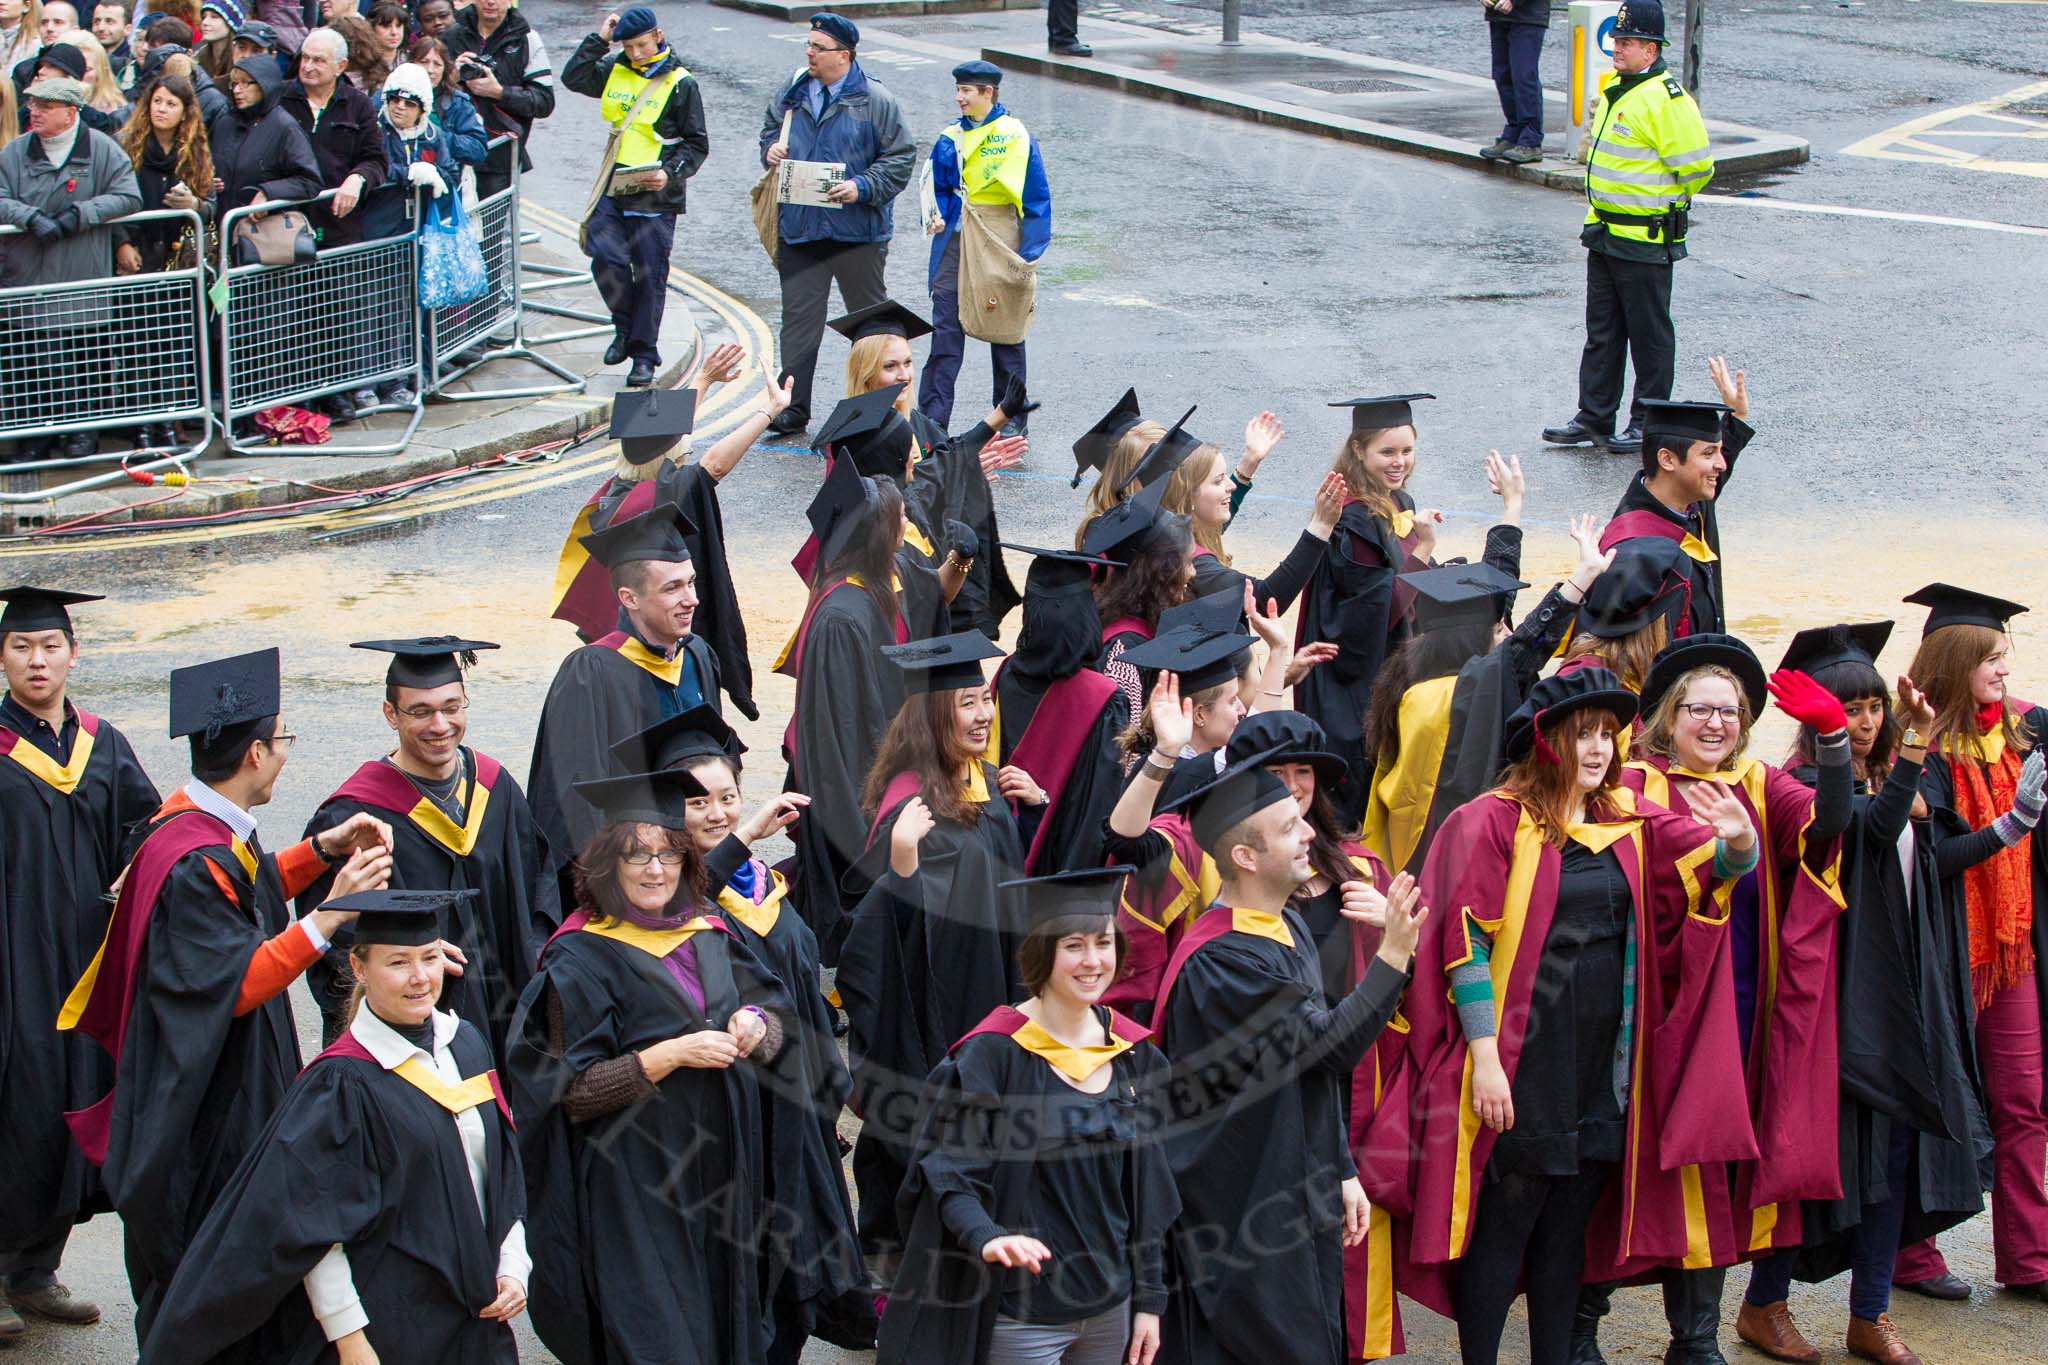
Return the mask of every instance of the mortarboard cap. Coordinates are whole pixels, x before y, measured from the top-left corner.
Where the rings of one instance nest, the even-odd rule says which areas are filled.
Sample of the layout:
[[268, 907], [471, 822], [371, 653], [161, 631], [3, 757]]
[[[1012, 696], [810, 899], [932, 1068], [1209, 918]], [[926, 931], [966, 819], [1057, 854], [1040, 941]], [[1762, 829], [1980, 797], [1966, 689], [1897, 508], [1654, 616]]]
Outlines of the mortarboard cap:
[[1205, 595], [1166, 609], [1158, 617], [1155, 635], [1161, 635], [1188, 626], [1213, 634], [1238, 632], [1242, 627], [1244, 594], [1241, 586]]
[[1844, 663], [1855, 662], [1874, 667], [1894, 628], [1895, 622], [1888, 620], [1857, 624], [1839, 624], [1802, 630], [1794, 636], [1779, 664], [1779, 669], [1795, 669], [1811, 675], [1818, 670]]
[[1612, 712], [1624, 728], [1638, 715], [1639, 699], [1608, 669], [1593, 667], [1539, 679], [1517, 711], [1509, 719], [1503, 739], [1505, 756], [1512, 762], [1526, 756], [1535, 745], [1540, 729], [1583, 709], [1598, 707]]
[[6, 605], [0, 612], [0, 637], [10, 632], [39, 632], [58, 629], [75, 635], [67, 607], [105, 599], [100, 595], [74, 592], [26, 585], [0, 590], [0, 598]]
[[620, 390], [614, 399], [609, 434], [620, 442], [623, 457], [632, 465], [644, 465], [665, 455], [693, 431], [697, 397], [695, 387], [680, 389], [645, 388]]
[[385, 652], [394, 655], [386, 674], [386, 686], [429, 689], [463, 681], [465, 668], [474, 666], [476, 651], [498, 649], [494, 642], [470, 640], [452, 636], [353, 642], [351, 648]]
[[880, 303], [856, 310], [829, 321], [827, 325], [851, 341], [879, 335], [901, 336], [910, 341], [932, 333], [932, 326], [912, 309], [892, 299], [885, 299]]
[[1083, 538], [1081, 551], [1127, 562], [1144, 548], [1144, 539], [1151, 534], [1161, 519], [1165, 480], [1157, 480], [1135, 494], [1113, 505], [1095, 518], [1088, 526]]
[[1107, 414], [1072, 444], [1077, 468], [1069, 487], [1078, 487], [1082, 475], [1091, 468], [1101, 470], [1106, 464], [1117, 444], [1129, 430], [1143, 420], [1139, 400], [1134, 388], [1129, 388]]
[[1120, 493], [1137, 486], [1149, 486], [1155, 483], [1164, 484], [1184, 460], [1202, 444], [1201, 439], [1187, 432], [1183, 426], [1198, 408], [1193, 406], [1146, 451], [1120, 489]]
[[580, 537], [579, 543], [608, 570], [636, 561], [680, 562], [690, 560], [691, 555], [684, 537], [697, 529], [675, 503], [658, 502], [646, 512], [613, 523], [603, 530]]
[[1160, 808], [1160, 814], [1183, 813], [1189, 819], [1191, 831], [1204, 851], [1211, 851], [1229, 829], [1281, 800], [1293, 801], [1287, 786], [1265, 766], [1279, 760], [1277, 749], [1252, 753], [1228, 763], [1212, 780], [1184, 796]]
[[599, 809], [609, 824], [629, 822], [657, 824], [666, 828], [683, 829], [687, 799], [708, 795], [704, 786], [686, 770], [678, 768], [574, 782], [574, 791]]
[[863, 478], [852, 459], [833, 461], [818, 491], [808, 506], [807, 513], [818, 547], [818, 563], [831, 564], [844, 549], [847, 538], [859, 523], [861, 515], [869, 505], [879, 498], [879, 489], [873, 479]]
[[1002, 542], [1001, 547], [1035, 556], [1026, 576], [1026, 596], [1041, 596], [1080, 590], [1092, 590], [1097, 572], [1102, 569], [1123, 568], [1123, 564], [1077, 551], [1052, 549]]
[[985, 60], [973, 59], [962, 63], [954, 67], [951, 74], [956, 84], [968, 84], [986, 86], [999, 86], [1003, 74], [1000, 68]]
[[2005, 599], [1937, 582], [1930, 584], [1903, 598], [1903, 602], [1929, 607], [1929, 614], [1923, 629], [1923, 637], [1943, 627], [1957, 625], [1976, 625], [2004, 633], [2011, 617], [2028, 611], [2025, 606]]
[[738, 760], [747, 748], [730, 724], [712, 706], [701, 704], [614, 743], [610, 749], [616, 764], [637, 771], [654, 771], [673, 768], [695, 757], [716, 756]]
[[968, 631], [896, 645], [883, 646], [879, 652], [904, 672], [907, 691], [911, 694], [981, 686], [987, 681], [981, 666], [983, 660], [1003, 655], [1003, 651], [980, 631]]
[[1259, 711], [1243, 717], [1225, 747], [1225, 757], [1228, 764], [1261, 753], [1266, 764], [1303, 763], [1315, 769], [1320, 789], [1329, 790], [1346, 775], [1347, 761], [1330, 747], [1326, 731], [1316, 720], [1296, 710]]
[[1230, 632], [1222, 633], [1184, 624], [1125, 652], [1120, 658], [1132, 667], [1177, 674], [1184, 696], [1229, 682], [1238, 676], [1237, 659], [1254, 642], [1252, 635]]
[[444, 912], [454, 909], [461, 900], [481, 894], [473, 888], [431, 890], [384, 889], [364, 891], [328, 900], [321, 908], [359, 912], [351, 927], [353, 943], [360, 946], [422, 947], [435, 943], [446, 937], [442, 927]]
[[1656, 468], [1656, 450], [1671, 444], [1683, 449], [1695, 441], [1718, 442], [1724, 440], [1726, 419], [1732, 410], [1721, 404], [1645, 399], [1644, 407], [1642, 458], [1646, 469]]
[[852, 458], [859, 473], [871, 477], [887, 477], [901, 482], [910, 457], [912, 432], [909, 425], [893, 406], [906, 385], [896, 384], [841, 400], [822, 424], [811, 446], [816, 452], [834, 448]]
[[1747, 644], [1732, 635], [1704, 632], [1687, 635], [1670, 643], [1655, 656], [1638, 700], [1641, 710], [1647, 714], [1679, 679], [1696, 668], [1716, 665], [1734, 672], [1752, 719], [1762, 714], [1769, 695], [1763, 665]]
[[1402, 426], [1412, 426], [1414, 422], [1412, 403], [1421, 400], [1434, 400], [1435, 395], [1426, 393], [1414, 393], [1371, 398], [1345, 400], [1329, 403], [1330, 407], [1349, 407], [1352, 411], [1352, 428], [1354, 432]]
[[279, 713], [281, 706], [281, 670], [279, 650], [273, 648], [172, 670], [169, 679], [169, 736], [174, 739], [194, 734], [210, 745], [225, 729]]
[[1036, 877], [1016, 879], [999, 883], [998, 891], [1019, 893], [1009, 903], [1021, 906], [1021, 922], [1012, 926], [1013, 932], [1024, 934], [1052, 920], [1070, 916], [1114, 916], [1124, 879], [1136, 869], [1129, 864], [1097, 868], [1085, 868]]
[[1483, 562], [1454, 564], [1399, 575], [1399, 581], [1414, 590], [1416, 623], [1418, 630], [1448, 629], [1468, 625], [1491, 625], [1501, 620], [1511, 605], [1516, 591], [1530, 586]]
[[825, 34], [843, 47], [850, 49], [857, 48], [859, 40], [859, 32], [855, 24], [839, 14], [829, 11], [813, 13], [809, 21], [810, 28]]
[[1686, 602], [1691, 566], [1679, 544], [1657, 536], [1629, 538], [1617, 544], [1614, 562], [1596, 578], [1579, 607], [1575, 627], [1578, 632], [1606, 639], [1625, 638], [1661, 617], [1673, 621]]

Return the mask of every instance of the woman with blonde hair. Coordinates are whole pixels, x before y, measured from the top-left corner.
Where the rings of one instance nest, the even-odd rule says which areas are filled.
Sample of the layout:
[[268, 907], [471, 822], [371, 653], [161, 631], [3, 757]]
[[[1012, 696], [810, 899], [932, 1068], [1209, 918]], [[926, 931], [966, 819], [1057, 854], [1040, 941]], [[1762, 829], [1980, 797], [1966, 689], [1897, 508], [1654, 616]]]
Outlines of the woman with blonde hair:
[[[1281, 614], [1289, 610], [1327, 551], [1329, 538], [1345, 503], [1346, 483], [1335, 471], [1326, 475], [1317, 491], [1304, 531], [1279, 565], [1266, 577], [1254, 579], [1234, 568], [1222, 540], [1251, 481], [1231, 473], [1218, 446], [1186, 438], [1192, 447], [1179, 455], [1165, 439], [1163, 455], [1147, 454], [1136, 472], [1140, 483], [1162, 475], [1155, 470], [1170, 467], [1162, 505], [1167, 512], [1187, 516], [1196, 545], [1195, 578], [1190, 592], [1196, 597], [1241, 589], [1249, 582], [1259, 605]], [[1278, 419], [1264, 411], [1246, 425], [1246, 459], [1257, 449], [1260, 460], [1284, 434]]]
[[87, 107], [102, 113], [126, 118], [130, 105], [114, 75], [104, 47], [89, 31], [81, 29], [64, 34], [57, 40], [84, 52], [88, 63], [88, 73], [85, 81], [89, 91]]
[[16, 92], [11, 78], [5, 70], [0, 70], [0, 148], [4, 146], [18, 136], [20, 131], [17, 109]]
[[[2039, 1174], [2048, 1140], [2041, 1079], [2044, 1031], [2040, 959], [2048, 947], [2048, 854], [2036, 832], [2048, 790], [2048, 710], [2013, 699], [2006, 682], [2012, 667], [2008, 621], [2028, 608], [2004, 599], [1936, 582], [1903, 599], [1931, 609], [1909, 674], [1935, 712], [1930, 735], [1905, 734], [1901, 744], [1927, 743], [1923, 783], [1936, 868], [1955, 914], [1966, 923], [1978, 1056], [1993, 1143], [1991, 1198], [1995, 1279], [2006, 1289], [2032, 1299], [2048, 1299], [2048, 1197]], [[1899, 1282], [1915, 1285], [1948, 1277], [1947, 1269], [1930, 1242], [1908, 1247], [1900, 1256]]]
[[41, 0], [0, 0], [0, 74], [11, 73], [16, 64], [33, 56], [40, 51]]

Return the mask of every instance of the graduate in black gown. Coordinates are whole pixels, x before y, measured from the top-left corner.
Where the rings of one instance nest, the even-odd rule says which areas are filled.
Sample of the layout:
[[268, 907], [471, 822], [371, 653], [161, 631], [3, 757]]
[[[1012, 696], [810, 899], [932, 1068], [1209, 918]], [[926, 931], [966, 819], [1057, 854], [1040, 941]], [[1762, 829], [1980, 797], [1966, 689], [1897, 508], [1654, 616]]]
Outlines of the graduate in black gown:
[[852, 913], [836, 980], [849, 1023], [848, 1043], [855, 1081], [854, 1108], [864, 1121], [853, 1155], [862, 1248], [882, 1283], [888, 1284], [899, 1240], [893, 1201], [908, 1159], [919, 1081], [989, 1010], [1017, 999], [1015, 891], [1001, 888], [1017, 876], [1044, 794], [1030, 775], [1014, 765], [999, 769], [985, 758], [995, 708], [980, 662], [1000, 652], [978, 631], [882, 650], [881, 666], [903, 672], [910, 695], [879, 746], [863, 794], [872, 832], [858, 873], [870, 886]]
[[1305, 924], [1288, 900], [1312, 874], [1312, 833], [1285, 784], [1254, 754], [1190, 796], [1187, 809], [1196, 840], [1217, 863], [1222, 890], [1177, 945], [1155, 1006], [1154, 1027], [1173, 1068], [1164, 1142], [1184, 1207], [1169, 1239], [1169, 1304], [1160, 1361], [1264, 1365], [1277, 1360], [1335, 1365], [1345, 1356], [1344, 1252], [1367, 1235], [1370, 1209], [1347, 1144], [1342, 1085], [1398, 1007], [1422, 919], [1412, 891], [1387, 903], [1379, 952], [1344, 999], [1326, 1008]]
[[790, 1030], [778, 1055], [761, 1069], [762, 1115], [766, 1137], [766, 1219], [761, 1285], [773, 1306], [769, 1365], [796, 1361], [810, 1334], [857, 1349], [872, 1349], [875, 1338], [874, 1310], [855, 1236], [836, 1125], [852, 1084], [833, 1033], [833, 1013], [822, 992], [816, 939], [791, 902], [785, 877], [754, 856], [752, 845], [789, 827], [807, 802], [800, 793], [781, 793], [753, 813], [743, 811], [740, 783], [745, 743], [715, 711], [702, 706], [661, 723], [617, 746], [620, 764], [637, 770], [684, 769], [706, 793], [687, 798], [683, 823], [697, 853], [709, 863], [733, 869], [722, 884], [708, 889], [728, 925], [772, 970], [791, 1005]]
[[1102, 863], [1102, 823], [1125, 785], [1118, 738], [1132, 721], [1128, 701], [1116, 685], [1092, 666], [1100, 654], [1101, 629], [1094, 598], [1094, 575], [1122, 565], [1077, 552], [1010, 546], [1035, 557], [1027, 574], [1020, 633], [1013, 653], [997, 670], [994, 685], [999, 758], [1030, 771], [1048, 793], [1048, 803], [1026, 853], [1025, 871], [1038, 875], [1096, 867]]
[[[358, 812], [370, 812], [393, 830], [392, 886], [412, 890], [475, 890], [479, 894], [452, 902], [446, 924], [451, 953], [439, 1004], [480, 1030], [500, 1059], [512, 1011], [542, 944], [561, 918], [556, 880], [545, 840], [518, 783], [495, 759], [466, 746], [469, 699], [465, 678], [478, 650], [498, 648], [489, 642], [444, 636], [359, 642], [351, 647], [390, 653], [382, 712], [397, 741], [389, 755], [363, 763], [312, 815], [307, 832], [326, 828]], [[354, 977], [345, 964], [351, 933], [344, 929], [329, 952], [308, 973], [308, 985], [322, 1012], [325, 1042], [338, 1037]], [[297, 898], [302, 913], [324, 901], [331, 878], [323, 876]]]
[[719, 665], [711, 644], [692, 631], [698, 600], [697, 571], [686, 539], [695, 529], [674, 505], [658, 503], [646, 513], [617, 522], [581, 541], [590, 554], [607, 568], [626, 626], [573, 651], [561, 663], [541, 709], [526, 792], [546, 843], [564, 902], [572, 896], [570, 861], [601, 824], [601, 814], [573, 790], [576, 783], [611, 776], [610, 746], [660, 720], [700, 704], [719, 706]]
[[[1841, 859], [1846, 908], [1838, 929], [1838, 1053], [1841, 1081], [1838, 1135], [1843, 1191], [1840, 1200], [1801, 1202], [1805, 1237], [1793, 1273], [1810, 1282], [1851, 1271], [1849, 1341], [1882, 1351], [1882, 1338], [1898, 1334], [1888, 1314], [1897, 1251], [1972, 1217], [1984, 1204], [1977, 1167], [1991, 1147], [1970, 1031], [1969, 963], [1965, 935], [1945, 900], [1918, 792], [1935, 713], [1906, 679], [1896, 706], [1875, 663], [1894, 626], [1884, 621], [1801, 630], [1779, 666], [1803, 671], [1843, 703], [1857, 787]], [[1816, 734], [1803, 726], [1786, 769], [1809, 785], [1817, 785]]]
[[1124, 565], [1099, 575], [1094, 582], [1103, 644], [1097, 667], [1118, 685], [1133, 716], [1141, 715], [1157, 675], [1124, 662], [1124, 655], [1156, 637], [1163, 612], [1187, 600], [1194, 573], [1194, 543], [1188, 519], [1161, 511], [1164, 481], [1159, 481], [1115, 504], [1081, 528], [1079, 550]]
[[604, 812], [606, 822], [577, 856], [577, 905], [546, 947], [515, 1018], [506, 1072], [528, 1182], [533, 1326], [563, 1365], [760, 1365], [767, 1347], [769, 1309], [760, 1280], [766, 1150], [757, 1070], [780, 1053], [791, 1011], [771, 968], [706, 903], [706, 886], [733, 871], [705, 868], [685, 830], [684, 800], [705, 791], [686, 771], [670, 770], [587, 783], [581, 794]]
[[446, 1365], [511, 1365], [518, 1355], [510, 1323], [524, 1308], [530, 1271], [523, 1220], [526, 1196], [510, 1110], [484, 1034], [435, 1002], [445, 977], [443, 913], [474, 892], [385, 890], [339, 899], [335, 908], [358, 911], [348, 956], [355, 982], [345, 1032], [302, 1072], [202, 1224], [141, 1352], [148, 1365], [230, 1362], [358, 1365], [417, 1360]]
[[846, 910], [858, 897], [841, 889], [866, 842], [867, 822], [861, 806], [861, 788], [885, 730], [902, 705], [904, 690], [900, 671], [877, 663], [883, 646], [913, 639], [891, 568], [906, 526], [902, 495], [892, 482], [863, 478], [849, 461], [834, 464], [808, 512], [820, 550], [804, 615], [775, 670], [796, 679], [794, 713], [784, 735], [784, 755], [790, 764], [785, 786], [811, 798], [795, 829], [794, 901], [817, 937], [825, 963], [836, 962]]
[[1025, 1000], [993, 1010], [932, 1072], [923, 1092], [914, 1159], [897, 1203], [908, 1246], [882, 1326], [881, 1362], [1068, 1360], [1080, 1365], [1151, 1365], [1165, 1308], [1164, 1239], [1181, 1205], [1155, 1123], [1167, 1069], [1147, 1030], [1099, 1002], [1116, 971], [1121, 940], [1112, 912], [1124, 867], [1062, 873], [1022, 882], [1019, 968]]
[[124, 865], [129, 834], [156, 810], [161, 799], [120, 730], [72, 702], [66, 686], [80, 647], [67, 607], [102, 599], [94, 595], [24, 585], [0, 591], [0, 661], [7, 684], [0, 711], [0, 898], [0, 955], [7, 964], [7, 987], [0, 1011], [0, 1148], [9, 1154], [11, 1195], [0, 1203], [0, 1341], [27, 1331], [8, 1298], [38, 1318], [89, 1324], [100, 1310], [57, 1282], [56, 1273], [73, 1224], [109, 1207], [97, 1174], [73, 1142], [62, 1115], [90, 1105], [111, 1086], [114, 1074], [106, 1053], [85, 1038], [56, 1031], [57, 1014], [103, 938], [111, 905], [103, 894]]
[[271, 649], [174, 670], [170, 677], [170, 732], [190, 739], [192, 779], [152, 816], [125, 873], [102, 948], [66, 1000], [58, 1027], [83, 1033], [110, 1054], [115, 1072], [111, 1092], [65, 1119], [87, 1159], [100, 1165], [109, 1196], [122, 1221], [138, 1341], [146, 1339], [162, 1298], [199, 1224], [275, 1111], [302, 1061], [286, 990], [319, 956], [350, 913], [323, 907], [293, 922], [287, 901], [336, 863], [335, 896], [383, 887], [391, 869], [389, 826], [362, 813], [271, 856], [261, 847], [252, 810], [268, 802], [295, 737], [280, 717], [279, 654]]

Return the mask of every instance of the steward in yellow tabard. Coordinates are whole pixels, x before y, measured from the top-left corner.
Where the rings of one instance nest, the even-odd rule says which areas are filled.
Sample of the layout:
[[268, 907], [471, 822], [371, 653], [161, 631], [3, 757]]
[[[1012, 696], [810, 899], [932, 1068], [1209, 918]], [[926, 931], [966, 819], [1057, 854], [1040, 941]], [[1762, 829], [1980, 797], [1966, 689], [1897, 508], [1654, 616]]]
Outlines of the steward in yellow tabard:
[[[472, 1024], [501, 1059], [506, 1027], [542, 944], [562, 917], [547, 843], [518, 783], [496, 760], [465, 745], [469, 700], [465, 678], [478, 650], [498, 648], [490, 642], [441, 637], [356, 642], [353, 647], [393, 654], [385, 679], [382, 717], [396, 737], [387, 755], [364, 762], [313, 814], [307, 833], [330, 827], [358, 812], [367, 812], [392, 827], [393, 882], [409, 891], [452, 891], [445, 936], [463, 956], [461, 974], [449, 976], [437, 1001], [440, 1008]], [[325, 1041], [331, 1043], [344, 1030], [353, 980], [345, 959], [354, 934], [346, 927], [335, 935], [332, 948], [308, 971], [308, 985], [323, 1015]], [[308, 913], [326, 898], [333, 877], [326, 874], [299, 895], [299, 909]]]
[[[627, 386], [651, 385], [659, 360], [658, 345], [676, 217], [685, 211], [685, 184], [708, 156], [709, 143], [699, 86], [668, 47], [652, 9], [635, 4], [584, 38], [563, 69], [562, 82], [570, 90], [601, 100], [601, 116], [613, 129], [583, 214], [582, 244], [616, 330], [604, 359], [609, 366], [632, 360]], [[623, 46], [617, 55], [607, 52], [614, 40]]]
[[[931, 350], [920, 383], [918, 409], [943, 428], [949, 423], [967, 334], [990, 342], [993, 370], [992, 402], [1001, 407], [1013, 379], [1017, 388], [1009, 410], [1023, 393], [1026, 376], [1025, 338], [1035, 305], [1035, 265], [1051, 242], [1051, 197], [1038, 140], [995, 99], [1003, 72], [979, 59], [954, 67], [955, 101], [962, 115], [935, 139], [928, 168], [934, 207], [924, 226], [932, 241], [928, 274], [933, 303]], [[1025, 430], [1022, 417], [1015, 419], [1015, 435]]]

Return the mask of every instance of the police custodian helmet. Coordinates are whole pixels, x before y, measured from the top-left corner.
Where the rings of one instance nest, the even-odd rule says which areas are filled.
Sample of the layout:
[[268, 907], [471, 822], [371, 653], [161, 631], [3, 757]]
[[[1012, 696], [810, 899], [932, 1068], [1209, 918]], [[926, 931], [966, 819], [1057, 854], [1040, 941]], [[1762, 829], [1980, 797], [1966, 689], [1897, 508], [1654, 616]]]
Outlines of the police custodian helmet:
[[1633, 38], [1653, 41], [1661, 45], [1667, 43], [1664, 11], [1660, 0], [1624, 0], [1617, 14], [1612, 36], [1616, 38]]

